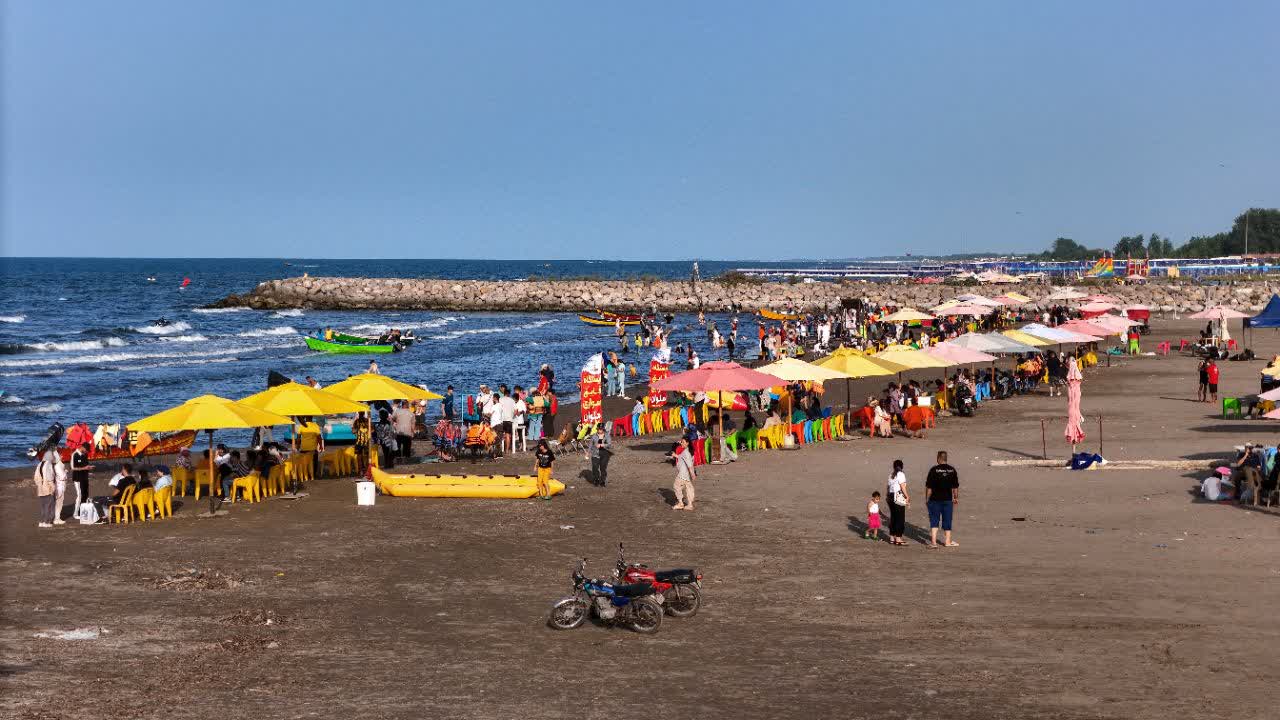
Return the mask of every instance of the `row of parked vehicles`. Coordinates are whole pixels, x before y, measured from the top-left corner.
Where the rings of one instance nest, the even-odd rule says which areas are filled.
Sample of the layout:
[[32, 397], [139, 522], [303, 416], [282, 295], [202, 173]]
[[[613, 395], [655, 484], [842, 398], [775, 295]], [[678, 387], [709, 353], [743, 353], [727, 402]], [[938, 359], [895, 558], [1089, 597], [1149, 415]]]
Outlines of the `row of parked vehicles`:
[[575, 593], [556, 602], [553, 606], [548, 622], [553, 629], [568, 630], [582, 626], [593, 615], [603, 624], [627, 627], [638, 633], [652, 634], [658, 631], [666, 614], [676, 617], [689, 617], [696, 614], [701, 605], [702, 575], [691, 569], [653, 570], [642, 564], [628, 563], [625, 558], [623, 545], [619, 543], [617, 561], [610, 580], [594, 579], [586, 576], [586, 557], [577, 564], [572, 574]]

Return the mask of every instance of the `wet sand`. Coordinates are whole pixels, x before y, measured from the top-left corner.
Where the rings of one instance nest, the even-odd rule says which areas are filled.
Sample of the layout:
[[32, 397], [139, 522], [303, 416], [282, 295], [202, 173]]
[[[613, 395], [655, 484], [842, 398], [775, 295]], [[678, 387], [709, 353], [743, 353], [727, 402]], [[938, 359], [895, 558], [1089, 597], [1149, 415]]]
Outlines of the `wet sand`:
[[[661, 460], [673, 434], [619, 440], [607, 490], [588, 485], [581, 455], [562, 456], [555, 474], [572, 488], [551, 502], [379, 498], [375, 507], [356, 507], [350, 480], [318, 480], [308, 498], [233, 505], [225, 518], [196, 519], [205, 506], [186, 498], [171, 520], [116, 526], [35, 528], [36, 504], [29, 484], [0, 484], [3, 555], [3, 716], [21, 718], [436, 717], [479, 718], [639, 717], [671, 713], [713, 717], [1054, 718], [1274, 717], [1280, 512], [1199, 501], [1193, 491], [1204, 471], [1158, 469], [1073, 472], [1052, 468], [992, 467], [989, 461], [1041, 455], [1040, 418], [1047, 418], [1050, 454], [1066, 456], [1061, 438], [1065, 399], [1037, 395], [983, 404], [976, 418], [945, 418], [927, 439], [856, 440], [744, 455], [736, 464], [700, 467], [696, 513], [669, 510], [672, 469]], [[1268, 421], [1222, 420], [1216, 406], [1194, 402], [1196, 359], [1177, 355], [1121, 359], [1085, 375], [1086, 447], [1096, 447], [1098, 413], [1104, 415], [1104, 454], [1111, 459], [1190, 459], [1211, 468], [1244, 441], [1276, 442], [1278, 425]], [[544, 625], [551, 602], [570, 592], [569, 571], [578, 557], [603, 576], [621, 540], [634, 558], [662, 567], [695, 566], [706, 576], [705, 607], [692, 619], [669, 618], [653, 637], [593, 625], [558, 633]], [[868, 494], [882, 488], [893, 458], [904, 459], [915, 496], [938, 449], [947, 449], [962, 478], [954, 549], [926, 550], [927, 517], [922, 501], [908, 509], [909, 548], [861, 540]], [[1256, 393], [1263, 361], [1222, 364], [1223, 394]], [[1143, 344], [1195, 334], [1198, 322], [1161, 322]], [[484, 473], [526, 471], [533, 461], [526, 455], [476, 466]], [[1280, 352], [1280, 336], [1259, 331], [1252, 346], [1263, 358]], [[37, 636], [82, 628], [98, 630], [96, 639], [71, 641]]]

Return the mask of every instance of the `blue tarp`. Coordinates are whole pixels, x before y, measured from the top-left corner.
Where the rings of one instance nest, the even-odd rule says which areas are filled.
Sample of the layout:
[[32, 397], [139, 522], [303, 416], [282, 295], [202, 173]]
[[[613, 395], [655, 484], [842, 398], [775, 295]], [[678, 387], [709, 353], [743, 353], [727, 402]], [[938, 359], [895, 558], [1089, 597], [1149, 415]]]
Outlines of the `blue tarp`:
[[1247, 320], [1247, 327], [1258, 328], [1280, 328], [1280, 295], [1273, 295], [1266, 307], [1256, 316]]

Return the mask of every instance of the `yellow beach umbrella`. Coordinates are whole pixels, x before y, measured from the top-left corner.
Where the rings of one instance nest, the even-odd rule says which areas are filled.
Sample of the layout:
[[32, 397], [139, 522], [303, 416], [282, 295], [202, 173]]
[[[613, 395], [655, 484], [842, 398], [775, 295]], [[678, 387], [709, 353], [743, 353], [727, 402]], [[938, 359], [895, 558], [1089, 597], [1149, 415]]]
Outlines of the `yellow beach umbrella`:
[[204, 395], [192, 399], [182, 404], [132, 423], [127, 427], [138, 432], [166, 432], [188, 430], [207, 432], [209, 442], [210, 514], [215, 510], [212, 484], [214, 476], [213, 433], [215, 429], [244, 429], [277, 425], [288, 425], [292, 422], [289, 418], [213, 395]]
[[1035, 347], [1055, 345], [1055, 342], [1024, 332], [1017, 330], [1009, 330], [1001, 332], [1004, 335], [1018, 342]]
[[904, 345], [891, 345], [881, 352], [874, 355], [875, 359], [881, 359], [905, 366], [910, 369], [943, 368], [956, 364]]
[[366, 373], [352, 376], [338, 383], [329, 386], [323, 391], [354, 401], [367, 403], [375, 401], [406, 400], [410, 401], [443, 399], [443, 396], [415, 386], [401, 382], [380, 374]]
[[324, 390], [319, 390], [293, 381], [273, 387], [253, 395], [243, 398], [238, 402], [248, 406], [291, 417], [336, 415], [363, 412], [367, 409], [365, 405]]
[[[821, 383], [827, 380], [845, 379], [850, 380], [852, 376], [835, 368], [808, 363], [795, 358], [787, 357], [759, 368], [758, 371], [777, 377], [789, 383], [794, 382], [814, 382]], [[789, 400], [788, 407], [789, 411], [793, 410]]]
[[847, 348], [842, 345], [835, 350], [828, 356], [815, 361], [814, 365], [839, 371], [851, 378], [860, 378], [893, 375], [912, 368], [889, 359], [868, 355], [855, 349]]
[[[892, 361], [867, 355], [861, 351], [841, 345], [828, 356], [815, 361], [811, 364], [841, 372], [850, 378], [859, 378], [895, 375], [910, 368]], [[852, 412], [851, 395], [851, 380], [846, 382], [846, 407]]]

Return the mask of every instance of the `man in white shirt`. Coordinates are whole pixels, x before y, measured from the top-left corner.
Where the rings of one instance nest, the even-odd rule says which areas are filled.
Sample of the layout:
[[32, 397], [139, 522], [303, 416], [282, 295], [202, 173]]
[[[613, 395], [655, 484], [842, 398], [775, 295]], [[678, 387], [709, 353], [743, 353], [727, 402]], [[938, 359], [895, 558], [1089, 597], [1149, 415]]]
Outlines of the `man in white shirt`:
[[513, 433], [516, 410], [516, 405], [507, 388], [504, 385], [501, 389], [502, 393], [498, 403], [501, 415], [501, 426], [502, 440], [505, 450], [507, 447], [507, 443], [511, 443], [513, 452]]
[[506, 444], [502, 434], [503, 425], [501, 405], [496, 394], [490, 396], [490, 401], [485, 409], [486, 419], [490, 427], [497, 437], [495, 445], [499, 454]]
[[406, 460], [410, 457], [412, 450], [412, 440], [416, 426], [416, 418], [407, 401], [401, 401], [399, 407], [391, 414], [391, 421], [396, 437], [398, 454]]

